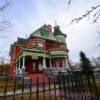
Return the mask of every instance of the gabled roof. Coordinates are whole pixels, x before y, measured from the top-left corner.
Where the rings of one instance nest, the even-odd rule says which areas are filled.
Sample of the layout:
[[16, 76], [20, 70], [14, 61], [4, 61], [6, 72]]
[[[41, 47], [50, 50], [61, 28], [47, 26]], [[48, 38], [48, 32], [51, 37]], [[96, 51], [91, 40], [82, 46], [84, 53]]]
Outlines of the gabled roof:
[[[52, 31], [51, 32], [49, 27], [48, 26], [50, 25], [46, 25], [46, 24], [42, 26], [30, 35], [29, 39], [34, 38], [32, 37], [37, 36], [44, 39], [48, 39], [55, 40], [54, 35], [52, 32]], [[50, 29], [52, 30], [52, 28]]]
[[29, 38], [33, 37], [36, 33], [37, 35], [37, 31], [39, 34], [42, 28], [43, 30], [46, 26], [46, 24], [45, 24], [39, 28], [31, 34]]

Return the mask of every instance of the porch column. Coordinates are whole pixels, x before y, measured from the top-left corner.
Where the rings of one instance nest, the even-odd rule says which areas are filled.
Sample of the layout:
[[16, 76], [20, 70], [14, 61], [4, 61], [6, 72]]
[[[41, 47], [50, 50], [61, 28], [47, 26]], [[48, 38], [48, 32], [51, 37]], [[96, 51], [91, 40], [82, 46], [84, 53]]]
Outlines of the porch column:
[[21, 74], [21, 70], [20, 59], [19, 61], [18, 72], [18, 74]]
[[68, 61], [68, 57], [66, 55], [65, 58], [66, 66], [64, 66], [68, 69], [70, 69]]
[[22, 69], [25, 69], [25, 56], [23, 56], [23, 58]]
[[43, 69], [46, 69], [46, 64], [45, 55], [43, 58]]
[[62, 59], [62, 67], [65, 67], [66, 65], [66, 58], [64, 62], [64, 59]]
[[25, 73], [25, 56], [23, 54], [22, 63], [22, 68], [21, 68], [23, 76]]
[[50, 64], [50, 68], [52, 68], [52, 65], [51, 58], [49, 58]]

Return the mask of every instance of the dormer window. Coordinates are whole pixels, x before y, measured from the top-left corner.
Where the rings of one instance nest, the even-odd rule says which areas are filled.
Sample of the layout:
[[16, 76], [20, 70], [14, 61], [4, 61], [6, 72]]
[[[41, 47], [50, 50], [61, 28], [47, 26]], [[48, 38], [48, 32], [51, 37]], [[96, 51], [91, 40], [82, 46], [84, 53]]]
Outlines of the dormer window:
[[43, 43], [42, 42], [40, 43], [34, 43], [33, 41], [33, 46], [37, 46], [36, 45], [43, 48]]
[[38, 46], [43, 48], [43, 43], [37, 43]]
[[43, 45], [44, 41], [43, 40], [39, 38], [35, 38], [33, 41], [32, 45], [34, 46], [38, 46], [43, 48]]
[[33, 42], [32, 44], [33, 46], [37, 44]]

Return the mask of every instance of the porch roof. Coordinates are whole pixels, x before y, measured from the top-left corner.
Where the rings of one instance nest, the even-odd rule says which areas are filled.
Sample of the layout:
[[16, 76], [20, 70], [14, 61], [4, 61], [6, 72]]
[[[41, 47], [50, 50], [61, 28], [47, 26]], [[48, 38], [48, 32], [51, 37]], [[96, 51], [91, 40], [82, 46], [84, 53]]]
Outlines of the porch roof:
[[41, 57], [49, 57], [50, 56], [46, 51], [41, 48], [37, 47], [32, 47], [28, 48], [23, 48], [19, 53], [16, 58], [16, 62], [21, 58], [24, 56], [28, 56]]

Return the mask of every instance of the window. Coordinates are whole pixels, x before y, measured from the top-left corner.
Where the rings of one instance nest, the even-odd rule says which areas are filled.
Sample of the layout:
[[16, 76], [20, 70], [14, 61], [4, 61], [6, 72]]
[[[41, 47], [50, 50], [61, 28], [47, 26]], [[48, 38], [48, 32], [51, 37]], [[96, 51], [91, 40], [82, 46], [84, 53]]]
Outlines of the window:
[[43, 47], [43, 43], [39, 43], [37, 44], [39, 47]]
[[31, 44], [34, 46], [36, 46], [43, 47], [43, 40], [39, 39], [37, 39]]
[[33, 44], [33, 47], [36, 43], [33, 42], [32, 46]]
[[57, 36], [57, 40], [60, 42], [65, 42], [65, 37], [61, 36]]

